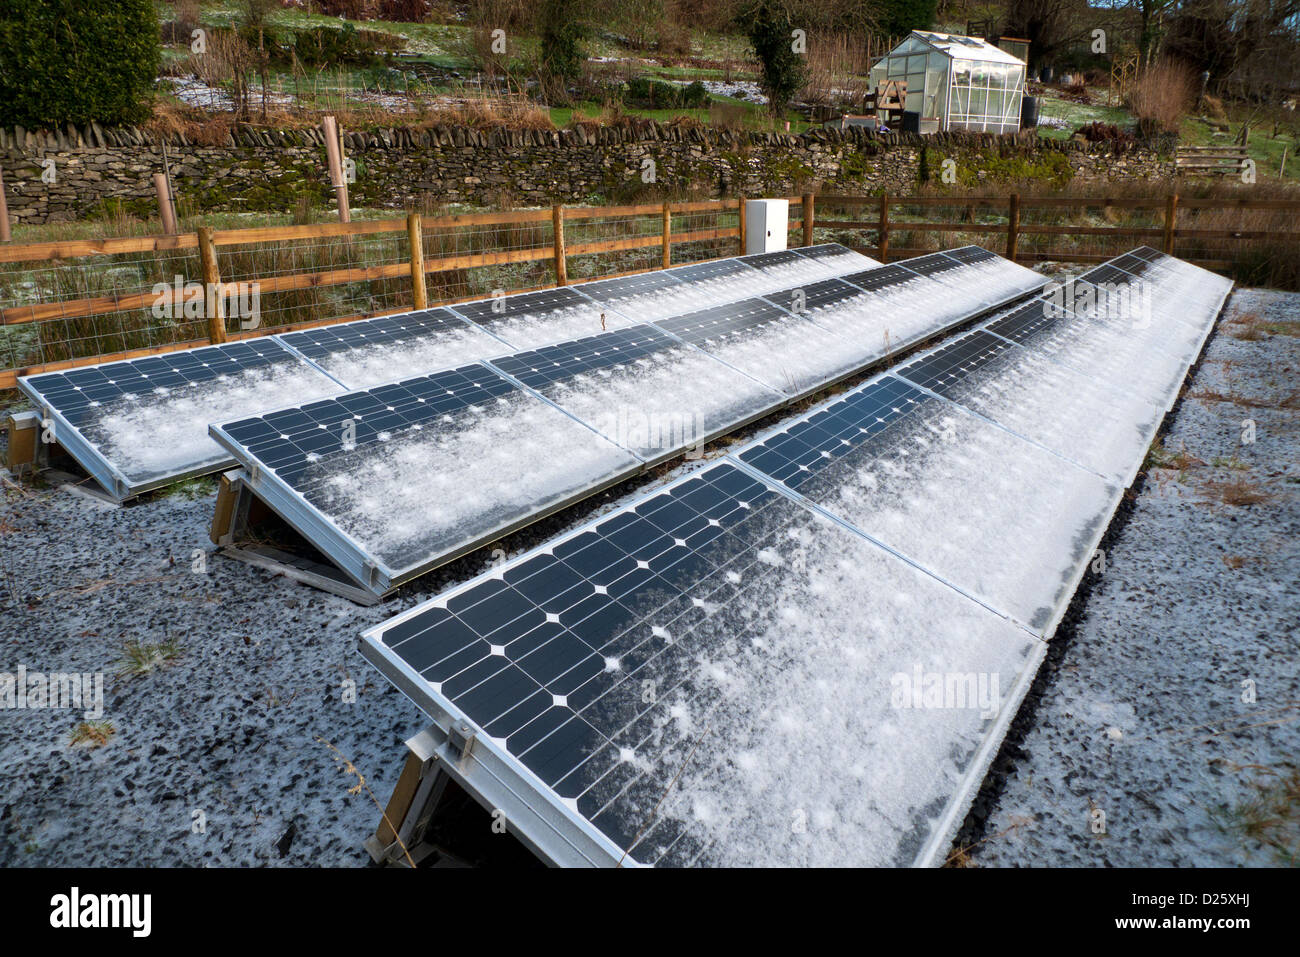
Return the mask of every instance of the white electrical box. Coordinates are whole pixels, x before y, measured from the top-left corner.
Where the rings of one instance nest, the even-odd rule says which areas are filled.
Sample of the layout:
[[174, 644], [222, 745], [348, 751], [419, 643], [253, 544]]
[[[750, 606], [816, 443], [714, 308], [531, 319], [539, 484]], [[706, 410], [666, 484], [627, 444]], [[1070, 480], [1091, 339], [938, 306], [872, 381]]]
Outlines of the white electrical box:
[[789, 214], [789, 202], [784, 199], [746, 200], [746, 226], [745, 251], [747, 255], [753, 254], [787, 250]]

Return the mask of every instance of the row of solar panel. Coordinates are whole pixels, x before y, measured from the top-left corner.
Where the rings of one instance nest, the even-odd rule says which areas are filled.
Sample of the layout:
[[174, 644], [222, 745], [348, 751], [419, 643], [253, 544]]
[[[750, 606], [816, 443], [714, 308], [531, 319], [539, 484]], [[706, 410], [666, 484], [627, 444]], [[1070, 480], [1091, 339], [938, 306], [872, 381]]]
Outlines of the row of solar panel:
[[681, 313], [688, 304], [707, 305], [865, 268], [875, 262], [834, 243], [799, 250], [697, 264], [669, 270], [487, 300], [300, 331], [236, 343], [25, 377], [18, 384], [49, 416], [60, 442], [108, 491], [122, 500], [159, 485], [234, 464], [206, 435], [215, 410], [226, 421], [258, 411], [446, 369], [514, 349], [529, 348], [635, 323], [633, 316], [656, 317]]
[[[181, 478], [230, 466], [229, 456], [209, 439], [206, 429], [215, 407], [227, 421], [262, 410], [446, 369], [511, 350], [558, 342], [596, 330], [627, 328], [644, 319], [660, 319], [784, 287], [801, 289], [794, 310], [816, 312], [857, 293], [857, 284], [822, 281], [838, 272], [861, 270], [875, 262], [834, 244], [693, 265], [662, 271], [290, 333], [250, 341], [24, 378], [19, 386], [47, 412], [62, 445], [110, 492], [121, 500]], [[898, 340], [907, 336], [907, 319], [914, 317], [918, 272], [956, 287], [977, 278], [984, 298], [1000, 302], [1000, 293], [1023, 282], [1022, 270], [981, 250], [969, 249], [919, 259], [863, 279], [886, 303], [900, 308], [901, 323], [882, 326], [879, 315], [858, 318], [869, 326], [861, 334]], [[945, 306], [952, 311], [968, 308], [964, 288]]]
[[718, 462], [391, 619], [363, 636], [363, 652], [444, 729], [454, 720], [475, 734], [471, 759], [444, 765], [489, 807], [514, 809], [510, 825], [553, 864], [929, 864], [941, 859], [1128, 481], [1227, 296], [1231, 283], [1144, 248], [1086, 274], [1088, 283], [1140, 279], [1151, 286], [1151, 307], [1098, 306], [1096, 296], [1070, 299], [1059, 316], [1050, 297], [1010, 311], [754, 440]]
[[[358, 583], [378, 595], [547, 513], [728, 432], [997, 304], [990, 297], [1021, 296], [1042, 287], [1042, 277], [982, 251], [966, 250], [965, 259], [926, 257], [922, 270], [985, 279], [985, 288], [944, 284], [907, 269], [889, 267], [893, 281], [881, 282], [876, 269], [663, 319], [212, 427], [211, 435], [245, 468], [253, 491]], [[856, 284], [860, 275], [872, 279], [870, 291]]]

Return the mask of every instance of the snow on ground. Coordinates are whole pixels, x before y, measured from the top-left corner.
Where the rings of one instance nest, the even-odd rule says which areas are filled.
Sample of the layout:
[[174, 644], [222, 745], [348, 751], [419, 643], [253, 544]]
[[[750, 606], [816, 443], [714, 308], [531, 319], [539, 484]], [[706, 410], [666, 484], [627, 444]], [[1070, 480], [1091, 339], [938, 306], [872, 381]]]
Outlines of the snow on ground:
[[[1067, 618], [1067, 645], [1049, 661], [1012, 731], [1015, 748], [999, 758], [960, 843], [980, 841], [969, 854], [977, 866], [1067, 865], [1095, 867], [1276, 865], [1287, 861], [1282, 850], [1244, 833], [1253, 803], [1295, 768], [1300, 743], [1300, 601], [1300, 385], [1300, 295], [1239, 289], [1162, 441], [1165, 449], [1187, 452], [1191, 459], [1149, 473], [1118, 536], [1106, 544], [1106, 564], [1085, 603]], [[1249, 324], [1232, 321], [1252, 312], [1286, 332], [1250, 338]], [[1104, 813], [1105, 833], [1093, 833], [1095, 810]], [[1291, 805], [1291, 855], [1298, 809]], [[1245, 505], [1252, 491], [1269, 498]], [[1252, 421], [1255, 442], [1242, 444]], [[983, 830], [968, 829], [987, 814]]]

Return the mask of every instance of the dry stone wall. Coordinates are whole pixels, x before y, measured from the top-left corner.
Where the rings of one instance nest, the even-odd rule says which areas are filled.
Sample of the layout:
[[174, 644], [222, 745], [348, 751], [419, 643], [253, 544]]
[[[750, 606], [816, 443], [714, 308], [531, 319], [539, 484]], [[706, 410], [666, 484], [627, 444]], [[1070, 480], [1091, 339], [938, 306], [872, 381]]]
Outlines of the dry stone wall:
[[[347, 156], [356, 164], [350, 199], [355, 207], [432, 208], [445, 203], [531, 205], [626, 202], [651, 195], [787, 195], [805, 191], [909, 193], [927, 175], [938, 180], [948, 159], [960, 185], [1043, 180], [1062, 186], [1074, 180], [1156, 179], [1173, 175], [1172, 158], [1145, 149], [1119, 154], [1083, 142], [1044, 140], [1027, 131], [1002, 138], [989, 134], [874, 134], [864, 130], [815, 130], [799, 135], [716, 130], [645, 122], [630, 126], [542, 131], [446, 127], [345, 132]], [[183, 212], [286, 211], [305, 201], [323, 206], [331, 200], [322, 131], [237, 128], [219, 145], [198, 145], [180, 134], [164, 137], [135, 128], [105, 129], [93, 125], [52, 131], [0, 130], [0, 156], [11, 214], [20, 225], [83, 219], [116, 207], [144, 219], [157, 217], [151, 175], [169, 168]]]

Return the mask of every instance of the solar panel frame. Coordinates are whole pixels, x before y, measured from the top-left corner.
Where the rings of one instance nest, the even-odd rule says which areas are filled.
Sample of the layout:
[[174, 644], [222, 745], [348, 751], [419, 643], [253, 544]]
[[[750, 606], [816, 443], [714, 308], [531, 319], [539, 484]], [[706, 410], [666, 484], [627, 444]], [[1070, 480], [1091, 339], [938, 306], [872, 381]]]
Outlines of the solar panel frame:
[[[134, 479], [110, 459], [84, 431], [85, 421], [74, 418], [66, 404], [59, 401], [59, 392], [72, 393], [76, 388], [51, 390], [50, 386], [60, 382], [93, 384], [98, 376], [113, 385], [118, 395], [143, 395], [152, 390], [157, 382], [173, 386], [215, 381], [219, 375], [281, 365], [293, 365], [319, 375], [323, 384], [331, 384], [337, 393], [346, 387], [317, 366], [270, 336], [131, 359], [81, 366], [64, 371], [39, 373], [17, 379], [18, 387], [53, 425], [55, 441], [114, 499], [120, 503], [169, 484], [227, 469], [235, 463], [231, 458], [219, 456], [145, 479]], [[199, 379], [180, 377], [169, 371], [178, 365], [212, 367], [203, 360], [214, 357], [239, 357], [249, 352], [264, 361], [241, 362], [236, 358], [232, 368], [214, 372]], [[122, 389], [113, 376], [128, 370], [142, 378], [152, 378], [148, 388]], [[142, 368], [163, 374], [162, 378], [139, 372]], [[213, 452], [220, 453], [220, 448], [214, 445]]]
[[[903, 574], [927, 580], [934, 578], [879, 546], [842, 521], [813, 506], [766, 476], [728, 456], [706, 469], [682, 477], [640, 497], [616, 512], [598, 517], [492, 571], [476, 577], [363, 632], [360, 646], [363, 656], [438, 724], [455, 725], [475, 733], [470, 759], [457, 761], [455, 751], [439, 752], [452, 759], [447, 770], [485, 806], [504, 808], [506, 802], [527, 809], [527, 818], [509, 819], [514, 830], [549, 863], [561, 866], [638, 866], [642, 864], [592, 822], [599, 814], [584, 817], [576, 802], [568, 802], [504, 743], [476, 724], [441, 685], [432, 686], [410, 660], [384, 641], [385, 634], [417, 620], [434, 606], [450, 610], [457, 599], [497, 581], [507, 589], [511, 573], [546, 555], [556, 556], [564, 547], [610, 524], [620, 527], [623, 515], [655, 516], [672, 509], [671, 503], [643, 514], [639, 509], [690, 484], [727, 469], [766, 490], [795, 514], [838, 528], [882, 561], [908, 569]], [[967, 760], [952, 797], [910, 863], [930, 866], [941, 860], [1047, 650], [1045, 643], [1025, 630], [1007, 622], [1006, 633], [1020, 635], [1024, 657], [1009, 693]], [[981, 608], [988, 621], [1001, 621], [998, 615]], [[512, 580], [520, 586], [540, 574]]]
[[[675, 457], [692, 448], [698, 448], [771, 413], [774, 408], [787, 400], [783, 394], [696, 346], [661, 329], [657, 324], [646, 323], [524, 353], [516, 353], [485, 360], [486, 364], [503, 376], [536, 393], [543, 399], [637, 456], [649, 468]], [[636, 446], [616, 429], [606, 429], [603, 422], [580, 416], [554, 388], [574, 377], [566, 372], [559, 376], [534, 367], [532, 363], [547, 363], [560, 368], [567, 362], [583, 371], [617, 368], [654, 352], [666, 352], [672, 350], [681, 350], [704, 359], [729, 373], [736, 380], [768, 395], [768, 403], [748, 409], [692, 434], [689, 439], [655, 448]], [[634, 346], [630, 355], [622, 355], [616, 360], [597, 361], [593, 353], [622, 350], [636, 338], [645, 340]]]
[[339, 368], [330, 360], [350, 357], [355, 361], [371, 345], [408, 345], [446, 331], [465, 331], [467, 339], [478, 338], [479, 346], [445, 360], [440, 360], [409, 374], [427, 374], [484, 358], [509, 344], [478, 324], [473, 323], [445, 306], [397, 313], [344, 323], [336, 323], [276, 334], [270, 337], [349, 389], [364, 389], [405, 377], [401, 374], [374, 378], [349, 374], [346, 368]]
[[[305, 411], [310, 406], [287, 406], [234, 422], [209, 425], [209, 433], [244, 468], [250, 490], [261, 499], [359, 585], [379, 596], [425, 573], [635, 475], [643, 470], [643, 464], [631, 453], [592, 431], [592, 435], [628, 457], [622, 467], [612, 468], [596, 482], [464, 538], [451, 547], [428, 553], [425, 558], [394, 568], [346, 530], [275, 467], [267, 467], [239, 431], [248, 423]], [[374, 388], [339, 395], [325, 401], [344, 405], [344, 409], [359, 408], [381, 390], [405, 388], [411, 383], [459, 376], [467, 379], [479, 375], [495, 389], [517, 393], [555, 413], [588, 428], [550, 402], [505, 377], [484, 363], [473, 363], [460, 368]]]

